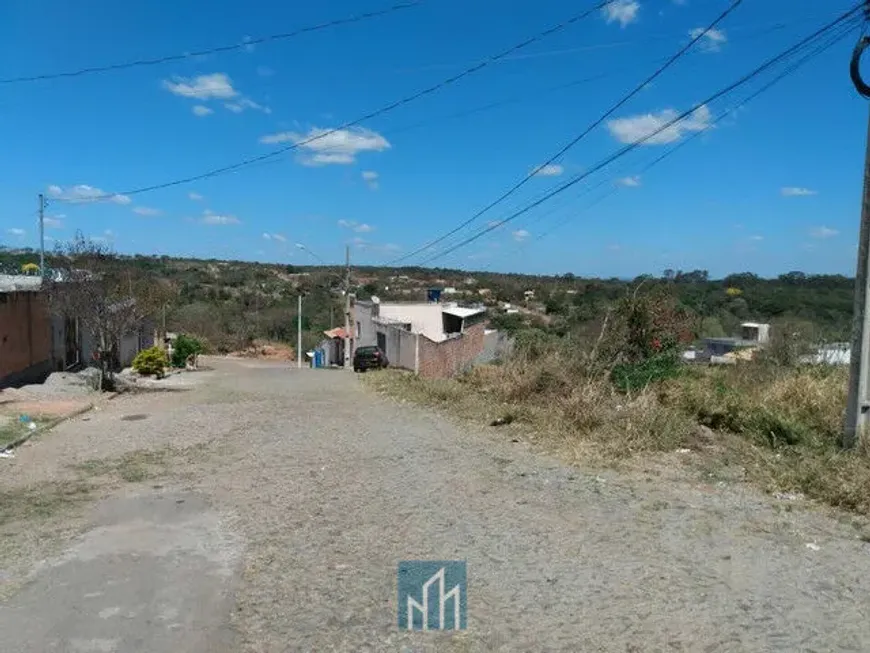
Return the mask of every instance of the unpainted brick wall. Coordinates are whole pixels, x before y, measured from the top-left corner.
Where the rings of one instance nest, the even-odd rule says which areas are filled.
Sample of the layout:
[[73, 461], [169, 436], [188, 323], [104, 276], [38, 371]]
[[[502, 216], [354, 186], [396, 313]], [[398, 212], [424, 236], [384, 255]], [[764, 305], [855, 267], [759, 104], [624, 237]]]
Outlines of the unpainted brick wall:
[[25, 371], [35, 365], [50, 361], [52, 341], [51, 326], [45, 296], [34, 292], [0, 292], [0, 383], [5, 378]]
[[419, 375], [425, 378], [449, 378], [467, 369], [483, 351], [484, 345], [484, 325], [480, 323], [469, 327], [459, 336], [437, 343], [430, 340], [424, 336], [420, 336], [419, 349]]

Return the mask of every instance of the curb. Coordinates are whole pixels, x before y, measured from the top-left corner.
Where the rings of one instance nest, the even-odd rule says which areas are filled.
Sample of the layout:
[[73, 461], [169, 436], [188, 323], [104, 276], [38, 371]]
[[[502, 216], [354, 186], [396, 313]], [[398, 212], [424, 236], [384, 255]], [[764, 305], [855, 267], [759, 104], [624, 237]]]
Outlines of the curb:
[[66, 415], [51, 420], [41, 427], [31, 430], [23, 436], [6, 445], [3, 451], [9, 451], [20, 446], [34, 436], [45, 432], [68, 420], [72, 419], [85, 413], [93, 409], [95, 404], [91, 403]]

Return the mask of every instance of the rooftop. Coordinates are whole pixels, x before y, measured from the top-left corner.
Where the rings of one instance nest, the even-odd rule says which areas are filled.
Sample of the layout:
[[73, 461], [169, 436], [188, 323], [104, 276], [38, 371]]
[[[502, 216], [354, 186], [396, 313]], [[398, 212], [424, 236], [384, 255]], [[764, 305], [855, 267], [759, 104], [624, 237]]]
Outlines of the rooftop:
[[482, 307], [469, 308], [456, 306], [450, 306], [443, 308], [442, 312], [463, 319], [472, 316], [484, 313], [486, 309]]

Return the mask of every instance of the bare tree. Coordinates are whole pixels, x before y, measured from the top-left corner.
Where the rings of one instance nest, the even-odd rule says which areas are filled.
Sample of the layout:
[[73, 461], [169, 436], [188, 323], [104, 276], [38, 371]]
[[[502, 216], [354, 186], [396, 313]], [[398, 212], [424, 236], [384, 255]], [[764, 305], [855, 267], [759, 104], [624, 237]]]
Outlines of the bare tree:
[[145, 318], [153, 314], [167, 300], [172, 290], [167, 285], [122, 262], [106, 244], [85, 238], [79, 231], [71, 242], [57, 245], [55, 249], [55, 269], [46, 281], [53, 312], [66, 318], [77, 321], [80, 328], [91, 336], [95, 347], [94, 362], [100, 370], [100, 389], [111, 385], [113, 372], [118, 366], [117, 356], [122, 336], [140, 325]]

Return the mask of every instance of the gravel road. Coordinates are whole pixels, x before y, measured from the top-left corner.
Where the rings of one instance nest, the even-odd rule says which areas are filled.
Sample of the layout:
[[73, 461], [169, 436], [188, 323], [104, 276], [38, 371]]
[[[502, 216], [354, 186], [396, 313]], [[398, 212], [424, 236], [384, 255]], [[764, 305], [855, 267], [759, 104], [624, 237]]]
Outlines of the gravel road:
[[[0, 462], [0, 515], [0, 652], [106, 652], [463, 651], [870, 651], [870, 550], [848, 518], [797, 502], [777, 502], [740, 484], [706, 485], [683, 473], [608, 472], [569, 468], [524, 444], [520, 430], [464, 427], [434, 413], [374, 396], [352, 375], [337, 371], [288, 369], [286, 365], [214, 359], [213, 370], [186, 375], [174, 392], [119, 397], [98, 411], [66, 423]], [[458, 634], [400, 632], [397, 627], [396, 563], [409, 558], [468, 561], [468, 630]], [[40, 497], [39, 510], [27, 510]]]

